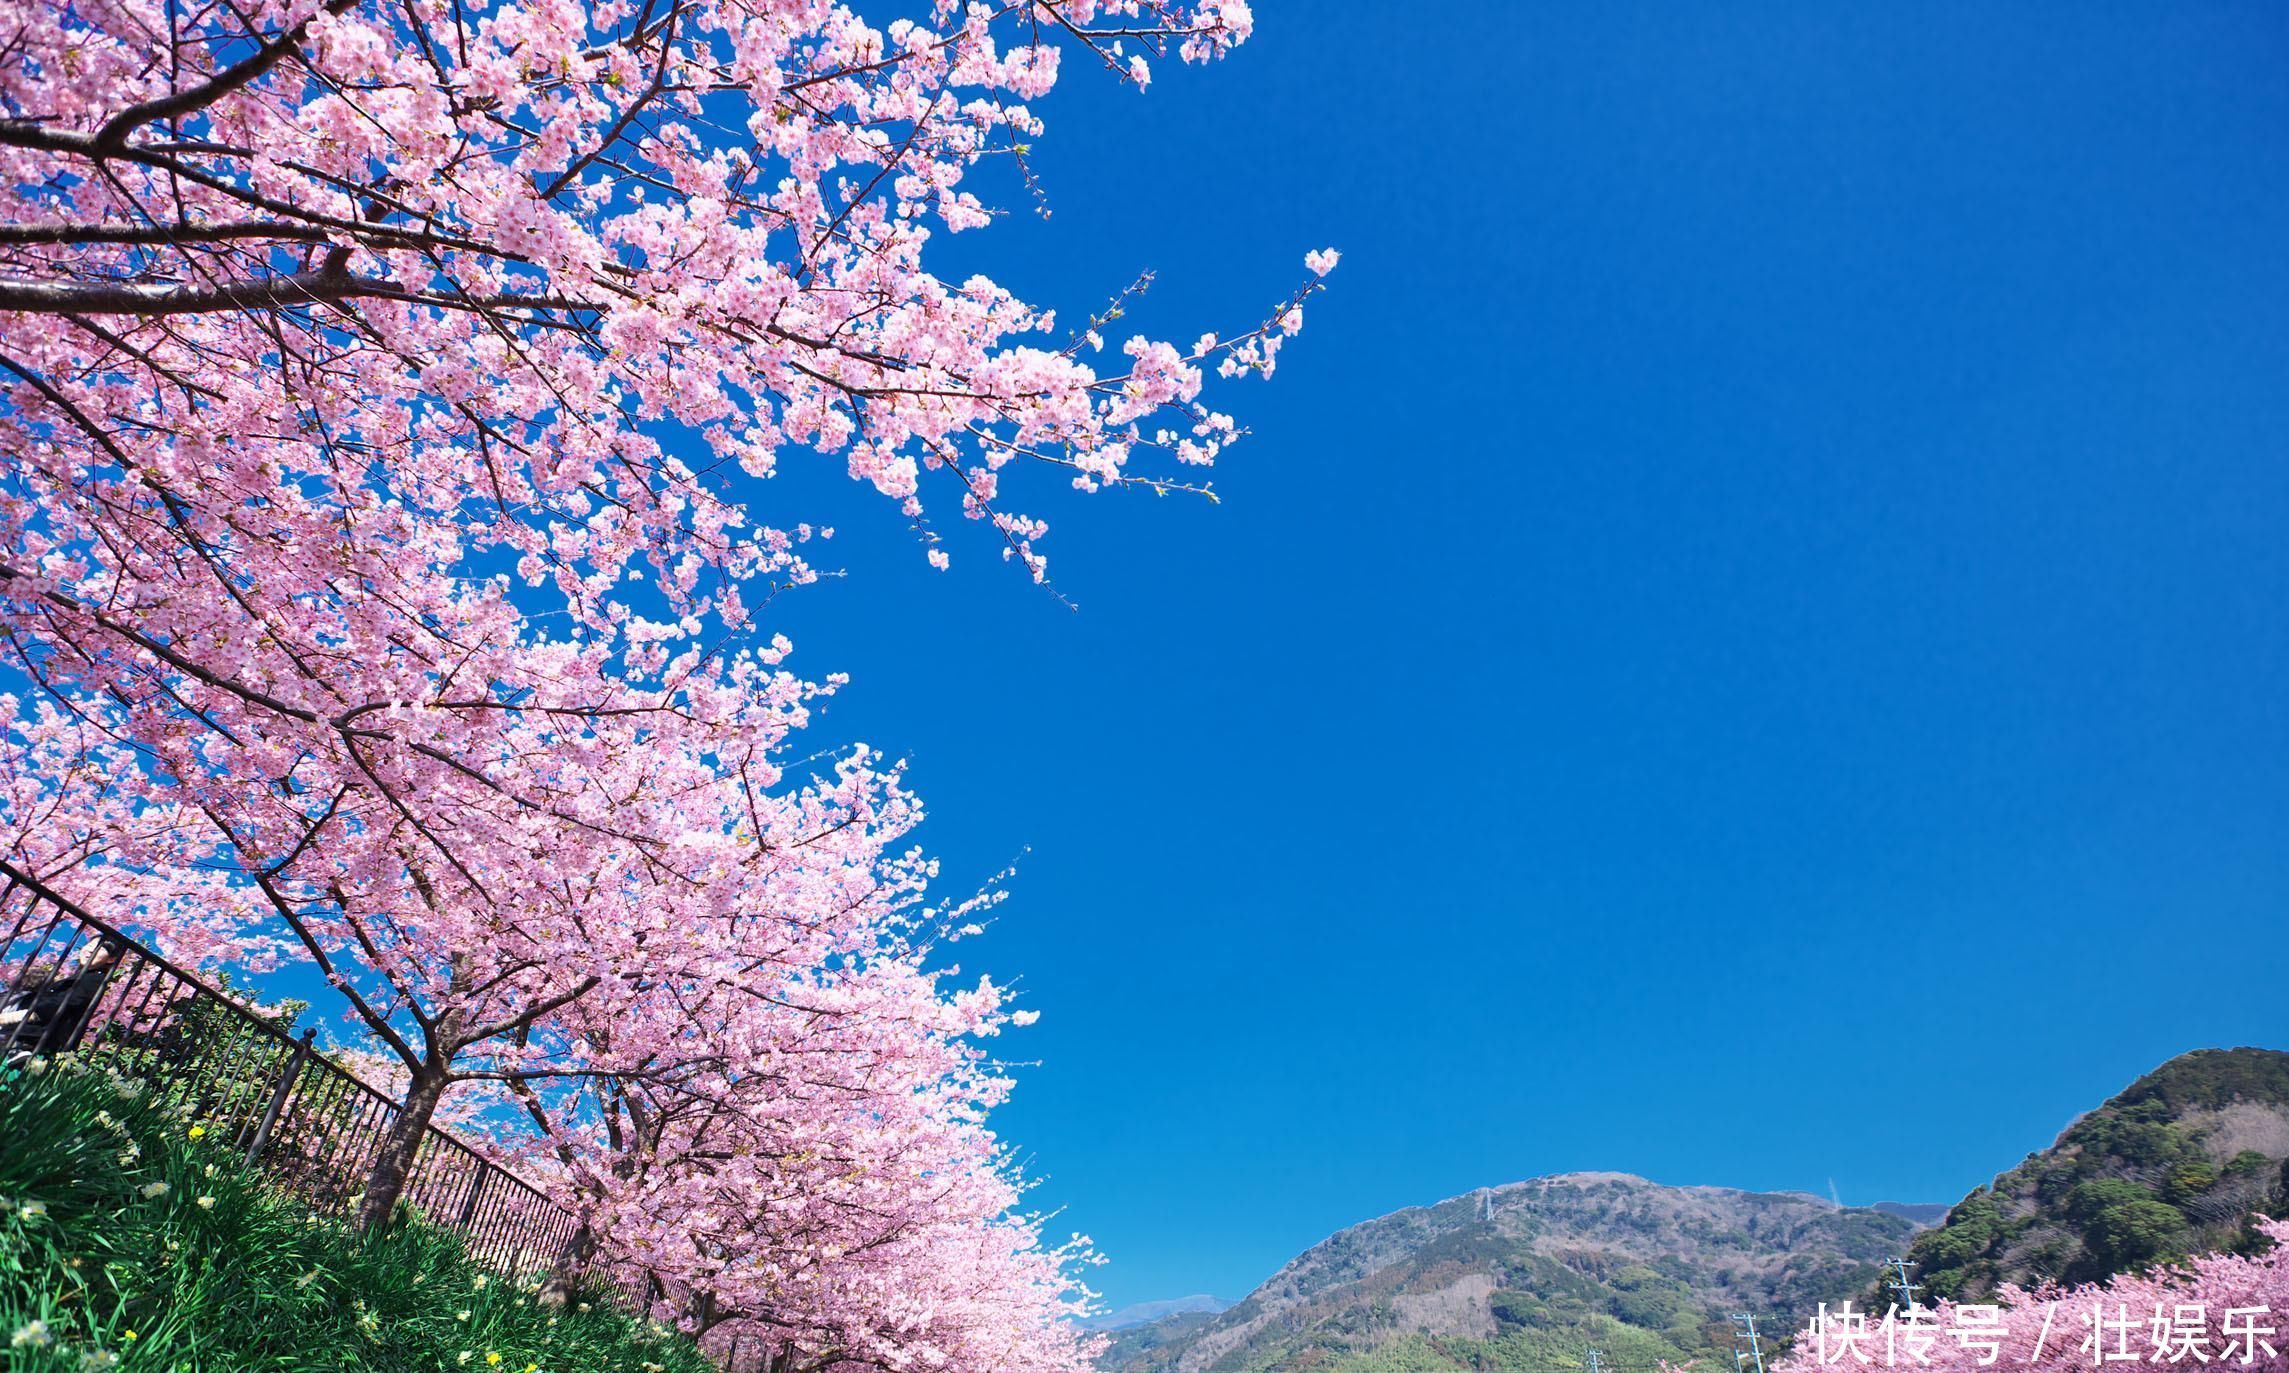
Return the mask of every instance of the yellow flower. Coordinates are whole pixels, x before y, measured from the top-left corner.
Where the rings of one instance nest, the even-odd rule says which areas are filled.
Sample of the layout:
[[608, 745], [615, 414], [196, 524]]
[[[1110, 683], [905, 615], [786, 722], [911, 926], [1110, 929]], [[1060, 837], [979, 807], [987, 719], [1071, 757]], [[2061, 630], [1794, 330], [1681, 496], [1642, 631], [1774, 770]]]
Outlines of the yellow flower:
[[122, 1332], [121, 1337], [122, 1343], [131, 1343], [139, 1338], [136, 1332], [130, 1329]]
[[202, 1195], [196, 1199], [196, 1204], [202, 1209], [211, 1210], [215, 1204], [215, 1198], [210, 1195]]
[[502, 1357], [498, 1352], [488, 1351], [484, 1358], [488, 1366], [498, 1366], [502, 1361]]
[[202, 1125], [192, 1125], [187, 1133], [187, 1137], [194, 1141], [203, 1137], [206, 1133], [206, 1128]]

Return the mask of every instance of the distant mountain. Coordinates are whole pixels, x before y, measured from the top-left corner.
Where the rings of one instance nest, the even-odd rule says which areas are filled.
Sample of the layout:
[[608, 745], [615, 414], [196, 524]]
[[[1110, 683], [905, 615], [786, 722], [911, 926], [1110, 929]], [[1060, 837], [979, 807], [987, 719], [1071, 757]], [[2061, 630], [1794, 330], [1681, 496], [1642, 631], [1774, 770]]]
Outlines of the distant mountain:
[[2259, 1214], [2289, 1215], [2289, 1053], [2253, 1048], [2195, 1051], [2171, 1060], [2070, 1125], [2055, 1143], [1953, 1206], [1943, 1224], [1919, 1236], [1909, 1252], [1929, 1296], [1977, 1298], [2004, 1280], [2030, 1286], [2047, 1278], [2072, 1284], [2198, 1252], [2263, 1245], [2250, 1222]]
[[1448, 1368], [1486, 1373], [1578, 1366], [1584, 1345], [1597, 1346], [1609, 1365], [1634, 1370], [1731, 1349], [1725, 1319], [1732, 1310], [1755, 1311], [1776, 1331], [1791, 1329], [1820, 1301], [1838, 1299], [1870, 1284], [1882, 1260], [1898, 1253], [1915, 1230], [1910, 1220], [1869, 1209], [1846, 1209], [1805, 1193], [1758, 1194], [1711, 1187], [1669, 1187], [1622, 1173], [1575, 1173], [1502, 1186], [1399, 1212], [1339, 1232], [1299, 1256], [1239, 1304], [1219, 1314], [1190, 1313], [1118, 1332], [1099, 1366], [1113, 1373], [1432, 1373]]
[[1904, 1219], [1920, 1228], [1935, 1226], [1942, 1222], [1951, 1208], [1944, 1204], [1934, 1203], [1911, 1204], [1880, 1200], [1869, 1209]]
[[1212, 1316], [1230, 1308], [1235, 1303], [1206, 1294], [1133, 1304], [1112, 1312], [1084, 1319], [1080, 1323], [1084, 1329], [1099, 1332], [1119, 1331], [1178, 1316], [1191, 1315]]

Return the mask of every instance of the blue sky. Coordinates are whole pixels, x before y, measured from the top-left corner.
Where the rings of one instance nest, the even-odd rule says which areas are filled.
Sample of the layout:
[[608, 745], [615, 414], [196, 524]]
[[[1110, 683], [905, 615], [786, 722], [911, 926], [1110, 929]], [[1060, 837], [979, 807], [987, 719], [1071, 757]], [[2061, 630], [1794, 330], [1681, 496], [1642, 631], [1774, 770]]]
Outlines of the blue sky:
[[1054, 208], [945, 245], [1033, 299], [1080, 312], [1148, 266], [1161, 280], [1135, 324], [1175, 339], [1246, 322], [1298, 280], [1304, 250], [1333, 243], [1346, 257], [1275, 380], [1226, 395], [1257, 432], [1216, 474], [1224, 504], [1035, 491], [1067, 612], [996, 562], [978, 528], [951, 529], [955, 571], [933, 575], [880, 500], [819, 477], [781, 483], [793, 517], [837, 514], [850, 576], [774, 606], [805, 670], [856, 675], [818, 730], [906, 754], [935, 815], [923, 834], [959, 877], [980, 878], [1030, 845], [1015, 899], [965, 967], [1017, 978], [1043, 1022], [1002, 1044], [1032, 1065], [1003, 1124], [1047, 1179], [1036, 1196], [1112, 1257], [1093, 1279], [1114, 1304], [1204, 1290], [1238, 1297], [1296, 1251], [1351, 1221], [1484, 1185], [1567, 1169], [1624, 1169], [1670, 1182], [1839, 1191], [1847, 1202], [1956, 1199], [2156, 1062], [2197, 1045], [2289, 1043], [2276, 962], [2289, 926], [2289, 636], [2280, 607], [2289, 586], [2289, 14], [2276, 6], [1264, 4], [1258, 38], [1220, 68], [1162, 72], [1143, 98], [1069, 68], [1037, 156]]

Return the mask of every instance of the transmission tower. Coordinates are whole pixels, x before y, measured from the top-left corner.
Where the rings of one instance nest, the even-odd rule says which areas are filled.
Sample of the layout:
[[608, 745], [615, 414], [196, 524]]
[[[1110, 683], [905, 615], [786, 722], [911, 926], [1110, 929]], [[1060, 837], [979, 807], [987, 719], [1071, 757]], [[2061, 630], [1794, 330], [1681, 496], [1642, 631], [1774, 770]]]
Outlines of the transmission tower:
[[1918, 1306], [1915, 1294], [1921, 1290], [1920, 1285], [1910, 1282], [1910, 1270], [1914, 1265], [1903, 1258], [1895, 1258], [1885, 1261], [1892, 1273], [1886, 1284], [1894, 1293], [1899, 1306], [1908, 1311], [1916, 1310]]
[[[1756, 1328], [1754, 1315], [1750, 1313], [1734, 1313], [1731, 1318], [1738, 1329], [1736, 1345], [1736, 1373], [1747, 1367], [1753, 1367], [1756, 1373], [1765, 1373], [1759, 1337]], [[1741, 1341], [1745, 1341], [1745, 1351], [1738, 1346]]]

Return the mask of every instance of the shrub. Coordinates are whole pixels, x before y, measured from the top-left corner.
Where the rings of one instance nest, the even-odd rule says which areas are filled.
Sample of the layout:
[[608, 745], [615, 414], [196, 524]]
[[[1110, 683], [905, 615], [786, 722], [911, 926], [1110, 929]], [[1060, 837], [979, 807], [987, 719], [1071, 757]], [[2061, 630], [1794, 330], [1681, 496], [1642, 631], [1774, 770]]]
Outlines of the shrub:
[[2111, 1208], [2137, 1202], [2154, 1200], [2149, 1190], [2130, 1181], [2119, 1179], [2107, 1179], [2082, 1183], [2074, 1189], [2067, 1207], [2070, 1216], [2087, 1224], [2093, 1222], [2100, 1214]]
[[2135, 1200], [2107, 1207], [2092, 1220], [2086, 1232], [2086, 1242], [2095, 1258], [2115, 1273], [2144, 1264], [2167, 1253], [2179, 1237], [2184, 1217], [2174, 1208], [2153, 1200]]

